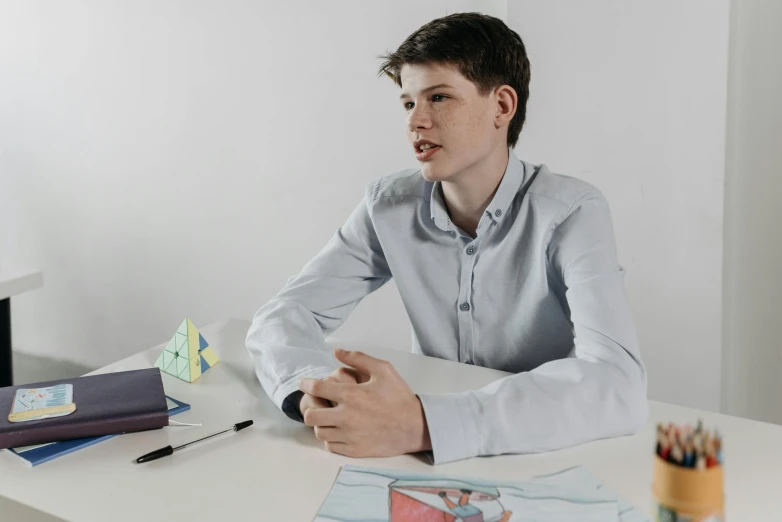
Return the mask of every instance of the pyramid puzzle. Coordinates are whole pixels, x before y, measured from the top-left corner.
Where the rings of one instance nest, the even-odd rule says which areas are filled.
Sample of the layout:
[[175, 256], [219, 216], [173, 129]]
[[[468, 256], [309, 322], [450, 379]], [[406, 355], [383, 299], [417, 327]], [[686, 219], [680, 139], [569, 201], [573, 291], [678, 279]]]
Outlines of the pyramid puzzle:
[[185, 319], [156, 361], [154, 365], [164, 372], [188, 382], [193, 382], [219, 361], [218, 357], [195, 326], [190, 319]]

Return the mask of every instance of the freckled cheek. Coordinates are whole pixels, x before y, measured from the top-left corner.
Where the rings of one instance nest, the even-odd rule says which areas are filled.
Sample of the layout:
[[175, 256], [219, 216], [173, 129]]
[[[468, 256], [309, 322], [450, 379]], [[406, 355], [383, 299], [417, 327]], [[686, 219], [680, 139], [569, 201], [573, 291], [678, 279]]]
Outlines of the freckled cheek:
[[489, 131], [493, 128], [491, 122], [487, 120], [486, 115], [482, 112], [475, 112], [470, 115], [465, 125], [466, 132], [469, 133], [469, 139], [472, 144], [476, 145], [485, 143], [491, 135]]
[[462, 116], [462, 118], [450, 111], [442, 111], [437, 114], [435, 122], [441, 136], [441, 137], [446, 138], [451, 145], [459, 145], [463, 143], [465, 125], [467, 122]]
[[436, 122], [441, 132], [443, 137], [447, 136], [450, 144], [459, 147], [467, 145], [473, 145], [484, 138], [483, 122], [481, 115], [467, 113], [457, 114], [450, 112], [443, 112], [438, 115]]

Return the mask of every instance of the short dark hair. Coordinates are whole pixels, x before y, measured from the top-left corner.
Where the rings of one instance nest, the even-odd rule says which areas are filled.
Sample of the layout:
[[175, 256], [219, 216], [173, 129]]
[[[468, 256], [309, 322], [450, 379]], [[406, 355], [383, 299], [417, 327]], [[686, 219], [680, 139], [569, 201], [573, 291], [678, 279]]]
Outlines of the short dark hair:
[[525, 47], [519, 35], [498, 18], [478, 13], [455, 13], [429, 22], [410, 35], [395, 51], [379, 57], [383, 60], [378, 72], [379, 76], [388, 75], [401, 87], [400, 73], [403, 65], [434, 63], [455, 66], [463, 76], [476, 84], [479, 94], [486, 96], [492, 90], [501, 85], [508, 85], [516, 91], [518, 98], [518, 108], [508, 128], [508, 146], [515, 147], [526, 117], [526, 106], [529, 96], [530, 66]]

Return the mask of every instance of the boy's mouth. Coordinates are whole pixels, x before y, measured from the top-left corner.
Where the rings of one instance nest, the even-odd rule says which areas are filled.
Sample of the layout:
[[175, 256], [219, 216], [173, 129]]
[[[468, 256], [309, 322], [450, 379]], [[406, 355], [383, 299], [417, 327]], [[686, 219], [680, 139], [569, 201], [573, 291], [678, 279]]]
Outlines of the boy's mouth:
[[416, 154], [416, 158], [420, 161], [424, 161], [428, 159], [434, 155], [441, 147], [438, 145], [428, 141], [429, 140], [417, 140], [413, 143]]
[[436, 152], [440, 150], [441, 146], [431, 146], [433, 147], [423, 149], [416, 152], [416, 157], [418, 161], [423, 161], [427, 160], [433, 156]]

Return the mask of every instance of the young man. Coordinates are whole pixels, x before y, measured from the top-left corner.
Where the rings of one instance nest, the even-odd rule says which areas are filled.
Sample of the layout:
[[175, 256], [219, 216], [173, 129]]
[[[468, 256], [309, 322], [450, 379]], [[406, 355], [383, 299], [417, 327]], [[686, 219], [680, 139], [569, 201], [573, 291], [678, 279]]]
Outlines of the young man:
[[[246, 340], [259, 380], [273, 401], [292, 418], [305, 421], [329, 451], [356, 457], [388, 456], [431, 450], [435, 464], [476, 456], [551, 450], [595, 439], [634, 433], [647, 420], [646, 377], [618, 262], [608, 204], [600, 192], [588, 184], [519, 160], [508, 150], [518, 142], [529, 92], [530, 67], [522, 40], [499, 19], [474, 13], [451, 15], [425, 24], [384, 60], [380, 73], [389, 75], [400, 86], [407, 133], [420, 167], [396, 173], [367, 186], [365, 197], [323, 250], [273, 299], [257, 312]], [[394, 277], [413, 327], [413, 352], [515, 373], [478, 391], [416, 396], [389, 363], [358, 352], [334, 351], [336, 358], [350, 368], [336, 368], [323, 336], [337, 329], [360, 300]]]

